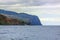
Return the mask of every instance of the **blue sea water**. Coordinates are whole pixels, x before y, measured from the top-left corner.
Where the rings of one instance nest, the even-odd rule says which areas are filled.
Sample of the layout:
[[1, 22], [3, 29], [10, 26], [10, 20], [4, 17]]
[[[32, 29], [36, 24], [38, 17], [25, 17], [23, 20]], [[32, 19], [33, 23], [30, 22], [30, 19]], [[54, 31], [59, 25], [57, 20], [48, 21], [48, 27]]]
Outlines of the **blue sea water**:
[[0, 26], [0, 40], [60, 40], [60, 27], [58, 26], [18, 26], [14, 25], [16, 26]]

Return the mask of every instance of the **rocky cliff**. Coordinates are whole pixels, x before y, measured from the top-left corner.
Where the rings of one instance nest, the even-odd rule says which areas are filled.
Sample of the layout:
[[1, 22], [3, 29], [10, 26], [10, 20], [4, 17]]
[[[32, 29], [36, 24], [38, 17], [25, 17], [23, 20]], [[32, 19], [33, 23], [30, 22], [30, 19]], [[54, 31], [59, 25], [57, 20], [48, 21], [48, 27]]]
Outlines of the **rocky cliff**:
[[17, 19], [9, 18], [7, 16], [0, 14], [0, 25], [31, 25], [26, 21], [21, 20]]

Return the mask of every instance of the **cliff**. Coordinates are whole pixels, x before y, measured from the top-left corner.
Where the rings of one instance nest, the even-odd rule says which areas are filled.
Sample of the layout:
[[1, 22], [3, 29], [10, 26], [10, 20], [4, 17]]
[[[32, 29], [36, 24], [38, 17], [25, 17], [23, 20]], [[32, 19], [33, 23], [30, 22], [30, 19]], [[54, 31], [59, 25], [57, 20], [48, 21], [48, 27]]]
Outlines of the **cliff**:
[[26, 21], [21, 20], [17, 19], [10, 18], [4, 15], [0, 14], [0, 25], [28, 25], [30, 24]]
[[[18, 18], [19, 23], [18, 21], [18, 24], [22, 22], [19, 21], [23, 21], [22, 20], [24, 21], [23, 24], [36, 25], [42, 25], [39, 18], [37, 18], [39, 17], [35, 15], [31, 15], [27, 13], [19, 13], [12, 11], [11, 11], [0, 9], [0, 14], [4, 14], [7, 18], [8, 16], [8, 20], [16, 20], [14, 21], [12, 22], [14, 23], [10, 22], [13, 24], [17, 23], [15, 21], [17, 21]], [[13, 19], [10, 19], [11, 18]]]

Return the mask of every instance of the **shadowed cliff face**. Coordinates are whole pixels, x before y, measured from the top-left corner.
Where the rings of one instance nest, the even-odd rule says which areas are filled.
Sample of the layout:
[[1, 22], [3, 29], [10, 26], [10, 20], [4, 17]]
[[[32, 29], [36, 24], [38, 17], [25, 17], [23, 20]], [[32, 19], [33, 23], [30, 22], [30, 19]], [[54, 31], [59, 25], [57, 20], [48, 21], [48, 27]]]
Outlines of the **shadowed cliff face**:
[[[32, 15], [25, 13], [18, 13], [11, 11], [4, 10], [0, 9], [0, 14], [1, 17], [0, 18], [1, 19], [2, 16], [2, 21], [1, 24], [3, 21], [3, 23], [15, 25], [17, 24], [20, 25], [42, 25], [38, 17], [34, 15]], [[2, 15], [1, 14], [4, 14]], [[12, 15], [12, 16], [11, 17], [11, 15]], [[21, 21], [21, 19], [22, 19], [22, 20]]]
[[10, 18], [7, 17], [1, 14], [0, 15], [0, 25], [28, 25], [30, 24], [25, 21], [16, 19]]

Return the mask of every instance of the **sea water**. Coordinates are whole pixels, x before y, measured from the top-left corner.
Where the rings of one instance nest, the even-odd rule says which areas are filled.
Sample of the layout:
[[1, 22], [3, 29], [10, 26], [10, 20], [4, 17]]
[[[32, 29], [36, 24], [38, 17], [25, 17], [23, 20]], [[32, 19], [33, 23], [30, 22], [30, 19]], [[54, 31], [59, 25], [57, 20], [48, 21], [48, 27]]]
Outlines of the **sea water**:
[[0, 40], [60, 40], [60, 27], [58, 26], [15, 26], [17, 25], [13, 26], [8, 26], [4, 25], [6, 26], [0, 26]]

